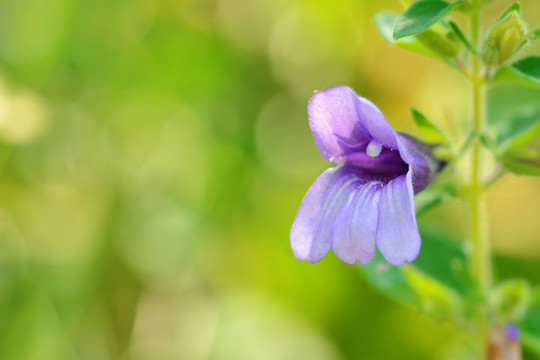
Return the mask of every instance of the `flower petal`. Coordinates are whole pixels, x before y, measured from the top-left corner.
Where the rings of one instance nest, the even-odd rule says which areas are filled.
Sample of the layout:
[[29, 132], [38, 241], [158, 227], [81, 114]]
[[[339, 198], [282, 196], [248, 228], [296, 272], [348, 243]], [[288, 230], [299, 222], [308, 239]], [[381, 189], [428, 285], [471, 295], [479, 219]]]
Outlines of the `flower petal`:
[[419, 253], [421, 240], [419, 234], [415, 216], [413, 197], [412, 178], [410, 170], [406, 175], [400, 176], [392, 180], [380, 190], [379, 209], [379, 216], [376, 239], [377, 246], [382, 255], [392, 264], [399, 265], [413, 261]]
[[339, 167], [326, 170], [315, 182], [308, 191], [303, 200], [291, 229], [291, 246], [296, 257], [301, 261], [307, 259], [312, 263], [320, 261], [329, 251], [331, 247], [332, 231], [337, 214], [343, 209], [353, 194], [354, 183], [358, 182], [358, 175]]
[[415, 194], [426, 188], [435, 178], [445, 164], [437, 159], [432, 155], [434, 147], [423, 143], [408, 134], [398, 133], [398, 137], [400, 141], [400, 154], [407, 154], [408, 162], [410, 165], [410, 170], [412, 173], [412, 183]]
[[379, 188], [383, 185], [381, 182], [371, 181], [358, 186], [353, 197], [349, 203], [338, 215], [334, 224], [332, 243], [332, 248], [337, 257], [346, 263], [353, 265], [359, 261], [364, 266], [371, 261], [375, 254], [375, 241], [377, 229], [378, 213], [378, 208], [377, 204], [379, 196]]
[[350, 149], [375, 139], [384, 146], [391, 149], [398, 149], [398, 142], [396, 134], [380, 110], [368, 100], [357, 95], [353, 90], [346, 86], [338, 86], [319, 92], [312, 97], [308, 106], [308, 111], [310, 126], [315, 138], [318, 148], [325, 159], [331, 162], [337, 162], [347, 154], [351, 152]]

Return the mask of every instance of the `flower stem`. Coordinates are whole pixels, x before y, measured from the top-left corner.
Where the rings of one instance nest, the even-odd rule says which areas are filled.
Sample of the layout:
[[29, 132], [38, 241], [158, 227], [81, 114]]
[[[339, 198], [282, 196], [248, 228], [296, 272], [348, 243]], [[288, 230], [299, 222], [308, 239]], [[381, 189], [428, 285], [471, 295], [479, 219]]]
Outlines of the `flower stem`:
[[[479, 337], [479, 351], [482, 359], [486, 359], [486, 352], [489, 329], [489, 318], [486, 300], [491, 287], [491, 263], [490, 258], [491, 254], [486, 221], [487, 221], [485, 200], [481, 178], [482, 150], [480, 135], [484, 131], [485, 119], [485, 78], [482, 73], [482, 64], [479, 56], [472, 56], [472, 74], [471, 78], [473, 90], [472, 119], [475, 138], [472, 147], [472, 167], [470, 173], [470, 192], [467, 200], [469, 223], [469, 237], [473, 246], [470, 262], [471, 274], [478, 287], [481, 300], [476, 311], [475, 327]], [[474, 47], [478, 52], [480, 45], [480, 23], [482, 7], [482, 0], [472, 0], [470, 4], [470, 36]]]
[[478, 136], [483, 130], [483, 109], [485, 104], [483, 83], [475, 83], [473, 86], [473, 107], [475, 130], [477, 135], [474, 140], [472, 152], [472, 164], [470, 186], [470, 192], [468, 201], [470, 222], [469, 225], [470, 238], [473, 244], [472, 267], [472, 275], [481, 291], [482, 295], [486, 295], [491, 286], [490, 244], [489, 243], [486, 220], [487, 220], [485, 198], [483, 191], [484, 187], [481, 180], [482, 148], [481, 142]]

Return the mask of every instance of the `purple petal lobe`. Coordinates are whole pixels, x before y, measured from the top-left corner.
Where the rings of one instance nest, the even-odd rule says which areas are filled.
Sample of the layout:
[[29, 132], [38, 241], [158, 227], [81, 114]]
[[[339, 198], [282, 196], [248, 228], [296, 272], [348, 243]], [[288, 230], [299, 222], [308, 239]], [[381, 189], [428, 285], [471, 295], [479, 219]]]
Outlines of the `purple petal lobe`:
[[406, 175], [397, 177], [389, 182], [380, 192], [379, 205], [379, 216], [376, 239], [377, 246], [382, 255], [392, 264], [399, 265], [413, 261], [417, 256], [419, 252], [421, 243], [415, 216], [412, 185], [411, 172]]
[[374, 139], [384, 146], [390, 149], [398, 149], [398, 139], [394, 131], [378, 108], [368, 100], [355, 94], [353, 90], [345, 86], [340, 86], [321, 91], [313, 96], [308, 106], [308, 111], [310, 126], [319, 149], [324, 158], [331, 162], [340, 162], [356, 149], [361, 146], [365, 147], [368, 142]]
[[409, 159], [410, 169], [412, 173], [412, 183], [415, 194], [426, 188], [435, 178], [435, 177], [444, 166], [444, 164], [432, 156], [433, 147], [423, 143], [409, 135], [401, 133], [397, 133], [401, 144], [400, 153], [402, 154], [406, 153]]
[[291, 246], [296, 257], [302, 261], [306, 259], [313, 263], [321, 260], [329, 251], [331, 247], [331, 242], [333, 225], [337, 214], [344, 208], [352, 195], [354, 186], [358, 179], [357, 174], [338, 167], [326, 170], [315, 182], [309, 190], [304, 198], [296, 217], [291, 230]]
[[329, 186], [336, 177], [336, 168], [330, 168], [321, 174], [307, 192], [302, 202], [291, 229], [290, 237], [292, 250], [297, 258], [301, 261], [306, 260], [313, 246], [313, 230], [315, 226]]
[[337, 257], [346, 263], [353, 265], [358, 262], [365, 265], [373, 259], [375, 252], [375, 239], [377, 227], [378, 215], [378, 210], [377, 205], [379, 194], [378, 190], [384, 184], [374, 181], [358, 185], [348, 204], [338, 215], [334, 224], [332, 243], [332, 248]]
[[396, 133], [380, 110], [370, 101], [353, 93], [357, 100], [355, 104], [356, 106], [358, 117], [362, 127], [364, 127], [373, 138], [387, 148], [397, 150], [399, 147]]

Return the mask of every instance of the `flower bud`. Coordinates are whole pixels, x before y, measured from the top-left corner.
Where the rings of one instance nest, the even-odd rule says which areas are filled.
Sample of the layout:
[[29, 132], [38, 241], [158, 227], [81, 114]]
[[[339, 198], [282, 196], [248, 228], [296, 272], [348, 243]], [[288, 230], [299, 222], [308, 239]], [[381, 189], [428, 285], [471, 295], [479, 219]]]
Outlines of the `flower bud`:
[[515, 54], [527, 41], [526, 37], [527, 29], [517, 10], [513, 10], [493, 25], [484, 44], [484, 48], [482, 54], [482, 58], [487, 65], [498, 65], [503, 63]]
[[446, 58], [455, 58], [459, 53], [461, 44], [455, 34], [438, 23], [421, 33], [415, 36], [425, 45], [438, 54]]

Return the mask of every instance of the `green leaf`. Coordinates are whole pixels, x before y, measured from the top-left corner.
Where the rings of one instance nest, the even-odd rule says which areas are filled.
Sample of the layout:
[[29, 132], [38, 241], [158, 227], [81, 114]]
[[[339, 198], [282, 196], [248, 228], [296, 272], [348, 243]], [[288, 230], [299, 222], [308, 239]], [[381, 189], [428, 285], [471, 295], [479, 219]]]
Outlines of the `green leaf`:
[[496, 142], [498, 153], [502, 155], [502, 164], [508, 170], [519, 175], [540, 176], [540, 157], [535, 156], [538, 152], [538, 144], [534, 145], [540, 134], [540, 89], [514, 85], [506, 85], [489, 89], [487, 110], [490, 126], [496, 135]]
[[537, 285], [537, 286], [532, 289], [531, 300], [531, 308], [538, 307], [540, 311], [540, 286]]
[[518, 159], [512, 158], [503, 158], [503, 163], [504, 167], [515, 174], [520, 175], [536, 176], [540, 176], [540, 163], [535, 163], [531, 161], [527, 160]]
[[362, 269], [367, 281], [379, 291], [388, 297], [403, 303], [418, 306], [424, 311], [433, 316], [446, 318], [455, 314], [461, 307], [461, 299], [459, 295], [433, 278], [427, 275], [412, 265], [394, 266], [385, 261], [380, 254], [377, 254], [374, 260]]
[[522, 330], [521, 339], [523, 346], [531, 352], [539, 356], [540, 356], [540, 336], [536, 336], [532, 334], [527, 330]]
[[497, 84], [512, 83], [524, 85], [530, 87], [536, 88], [540, 88], [540, 84], [536, 81], [528, 77], [524, 77], [521, 73], [518, 73], [515, 69], [510, 66], [504, 67], [498, 71], [495, 75], [491, 77], [490, 81]]
[[422, 311], [438, 318], [454, 317], [461, 309], [462, 303], [460, 296], [433, 278], [427, 275], [413, 266], [404, 266], [402, 269], [405, 278], [415, 292], [418, 300], [418, 304]]
[[377, 290], [388, 297], [403, 303], [413, 304], [417, 302], [417, 295], [407, 280], [403, 272], [401, 267], [389, 264], [378, 252], [372, 261], [366, 266], [360, 268], [362, 271], [367, 281]]
[[534, 87], [540, 87], [540, 56], [530, 56], [520, 60], [498, 71], [495, 75], [492, 80], [496, 82], [515, 82]]
[[524, 160], [529, 160], [540, 159], [540, 149], [536, 149], [528, 147], [513, 147], [508, 149], [504, 154], [512, 158], [518, 158]]
[[365, 276], [366, 280], [380, 292], [393, 299], [404, 303], [418, 306], [429, 314], [438, 317], [448, 317], [457, 316], [461, 311], [463, 304], [462, 294], [469, 292], [471, 284], [467, 271], [465, 254], [447, 231], [441, 231], [440, 226], [431, 226], [423, 223], [419, 225], [422, 238], [422, 249], [418, 258], [411, 264], [400, 266], [390, 265], [379, 253], [371, 263], [363, 267], [359, 267]]
[[467, 257], [462, 247], [460, 242], [453, 234], [451, 229], [446, 229], [439, 224], [434, 224], [427, 221], [419, 221], [419, 227], [422, 240], [422, 246], [421, 251], [418, 257], [412, 264], [413, 266], [458, 294], [466, 294], [470, 289], [472, 285], [472, 281], [469, 276], [467, 268]]
[[521, 86], [514, 84], [506, 84], [489, 89], [487, 99], [487, 116], [490, 127], [496, 136], [496, 142], [499, 149], [504, 150], [517, 145], [522, 146], [531, 141], [537, 136], [538, 132], [537, 126], [540, 119], [540, 89]]
[[519, 323], [520, 328], [522, 332], [522, 342], [524, 347], [538, 355], [540, 355], [540, 287], [537, 285], [532, 294], [531, 304], [524, 319]]
[[520, 11], [520, 6], [519, 2], [515, 2], [498, 18], [496, 22], [500, 21], [506, 17], [510, 12], [515, 11]]
[[422, 114], [416, 109], [411, 109], [412, 116], [414, 121], [418, 127], [422, 138], [426, 143], [433, 144], [445, 144], [447, 141], [445, 137], [441, 131], [431, 122]]
[[540, 56], [531, 56], [520, 60], [514, 63], [510, 66], [518, 76], [525, 78], [525, 79], [533, 81], [540, 85]]
[[419, 33], [427, 29], [440, 20], [452, 10], [463, 3], [461, 0], [450, 4], [446, 2], [437, 0], [424, 0], [413, 3], [403, 15], [399, 16], [395, 24], [393, 35], [394, 40]]
[[460, 29], [457, 24], [450, 20], [449, 24], [452, 29], [458, 38], [465, 46], [472, 53], [476, 55], [478, 53], [477, 52], [467, 39]]
[[497, 128], [498, 137], [497, 138], [497, 147], [504, 148], [510, 147], [515, 139], [519, 138], [528, 131], [532, 129], [535, 134], [539, 132], [534, 128], [540, 121], [540, 108], [535, 112], [527, 114], [522, 114], [513, 118], [508, 119], [508, 121], [500, 124]]
[[405, 49], [432, 57], [439, 58], [437, 54], [426, 46], [416, 38], [414, 36], [406, 37], [396, 40], [393, 38], [392, 34], [396, 20], [399, 15], [398, 13], [385, 11], [386, 12], [380, 12], [375, 15], [375, 24], [380, 34], [387, 43], [398, 46]]

